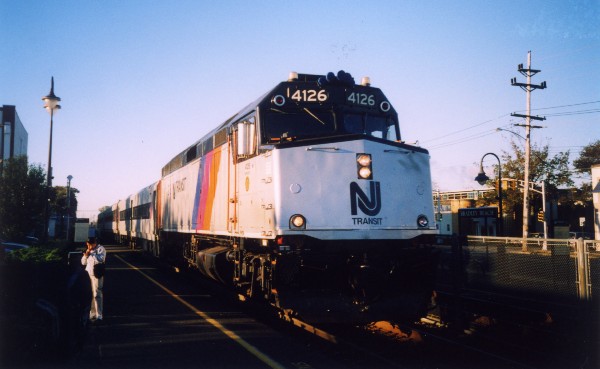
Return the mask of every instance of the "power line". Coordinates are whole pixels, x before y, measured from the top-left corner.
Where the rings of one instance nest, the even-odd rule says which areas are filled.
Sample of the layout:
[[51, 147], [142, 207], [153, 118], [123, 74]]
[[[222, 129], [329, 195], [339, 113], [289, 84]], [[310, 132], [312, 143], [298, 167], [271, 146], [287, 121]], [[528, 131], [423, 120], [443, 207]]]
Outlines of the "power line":
[[489, 123], [493, 122], [497, 120], [505, 117], [509, 115], [510, 114], [505, 114], [503, 115], [493, 119], [487, 120], [483, 122], [465, 128], [460, 130], [448, 133], [442, 136], [441, 136], [431, 139], [423, 141], [421, 142], [428, 142], [435, 141], [441, 139], [446, 138], [449, 136], [453, 135], [472, 129], [483, 125]]
[[[600, 99], [596, 101], [587, 102], [581, 103], [577, 103], [565, 105], [556, 106], [540, 108], [534, 109], [530, 109], [533, 110], [544, 110], [555, 109], [559, 108], [576, 106], [592, 104], [600, 103]], [[526, 111], [524, 110], [520, 110], [520, 112]]]
[[589, 114], [600, 113], [600, 109], [591, 109], [587, 110], [572, 111], [552, 113], [546, 114], [546, 116], [563, 116], [578, 115]]
[[430, 150], [433, 150], [462, 143], [470, 141], [494, 134], [496, 131], [495, 129], [488, 132], [482, 132], [469, 136], [461, 138], [459, 138], [453, 141], [448, 142], [430, 146], [426, 147]]
[[[497, 121], [510, 115], [511, 114], [505, 114], [496, 118], [490, 119], [459, 130], [455, 131], [430, 139], [421, 141], [421, 144], [426, 144], [443, 139], [446, 139], [451, 136]], [[474, 134], [469, 136], [458, 138], [453, 140], [432, 145], [427, 147], [428, 149], [432, 150], [454, 145], [470, 141], [490, 135], [495, 132], [486, 132], [488, 131]], [[587, 110], [580, 110], [563, 112], [551, 113], [547, 114], [547, 116], [566, 116], [573, 115], [592, 114], [600, 112], [600, 109], [589, 109]], [[530, 110], [545, 110], [593, 104], [600, 103], [600, 100], [555, 106], [533, 109]], [[500, 128], [510, 128], [514, 124], [506, 124]]]
[[[551, 113], [545, 114], [548, 116], [566, 116], [573, 115], [592, 114], [600, 112], [600, 108], [594, 108], [590, 109], [578, 110], [571, 111], [567, 111]], [[588, 102], [571, 104], [556, 106], [542, 108], [534, 109], [530, 110], [547, 110], [578, 106], [593, 104], [597, 104], [600, 103], [600, 99], [596, 101], [592, 101]]]

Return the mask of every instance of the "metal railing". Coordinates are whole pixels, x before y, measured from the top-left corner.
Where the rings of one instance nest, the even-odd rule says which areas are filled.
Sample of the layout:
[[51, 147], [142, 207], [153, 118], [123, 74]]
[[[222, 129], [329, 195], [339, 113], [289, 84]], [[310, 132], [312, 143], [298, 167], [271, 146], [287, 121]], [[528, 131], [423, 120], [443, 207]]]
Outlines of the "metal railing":
[[455, 237], [439, 242], [436, 246], [441, 253], [436, 283], [436, 290], [442, 318], [457, 327], [466, 327], [474, 317], [484, 316], [493, 320], [515, 325], [517, 332], [534, 329], [543, 330], [545, 335], [539, 343], [554, 341], [568, 346], [567, 352], [583, 354], [586, 361], [597, 348], [600, 316], [600, 242], [579, 239], [508, 238], [504, 237], [468, 236], [463, 238]]
[[600, 241], [585, 241], [581, 239], [552, 239], [532, 238], [528, 239], [504, 237], [480, 236], [469, 236], [460, 240], [456, 238], [454, 244], [438, 245], [441, 253], [437, 279], [438, 290], [462, 295], [479, 296], [489, 300], [529, 301], [533, 305], [540, 307], [558, 306], [573, 308], [590, 303], [596, 310], [600, 304]]
[[[532, 292], [536, 295], [544, 291], [554, 295], [576, 297], [580, 300], [590, 301], [593, 295], [600, 296], [598, 276], [600, 272], [598, 262], [600, 255], [600, 241], [588, 241], [581, 239], [570, 239], [516, 238], [476, 236], [467, 236], [467, 244], [463, 248], [468, 254], [473, 264], [479, 265], [483, 262], [497, 272], [493, 283], [487, 287], [507, 286], [521, 290]], [[471, 279], [481, 277], [481, 275], [466, 273]], [[467, 265], [467, 271], [473, 271], [473, 265]], [[595, 295], [592, 286], [597, 290]]]

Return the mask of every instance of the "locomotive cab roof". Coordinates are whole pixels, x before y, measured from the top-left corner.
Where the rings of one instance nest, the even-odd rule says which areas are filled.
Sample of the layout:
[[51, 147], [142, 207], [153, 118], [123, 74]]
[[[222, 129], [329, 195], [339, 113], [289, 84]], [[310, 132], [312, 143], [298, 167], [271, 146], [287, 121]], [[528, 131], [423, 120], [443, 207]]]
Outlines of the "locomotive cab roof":
[[[210, 150], [224, 143], [231, 126], [258, 109], [267, 108], [263, 110], [274, 110], [272, 105], [274, 97], [282, 96], [285, 90], [289, 96], [291, 89], [312, 91], [326, 89], [331, 96], [327, 99], [325, 106], [336, 105], [341, 112], [350, 109], [355, 112], [371, 114], [383, 114], [394, 117], [397, 126], [397, 116], [395, 110], [380, 89], [371, 86], [369, 77], [363, 77], [360, 85], [356, 84], [354, 78], [347, 72], [341, 70], [336, 74], [330, 72], [325, 75], [307, 74], [291, 72], [287, 80], [283, 81], [222, 123], [174, 157], [162, 169], [163, 176], [179, 168]], [[290, 111], [297, 110], [301, 111], [306, 109], [303, 104], [311, 104], [311, 109], [315, 106], [323, 106], [324, 101], [309, 100], [305, 97], [288, 96], [287, 101], [294, 101], [285, 107]], [[351, 105], [345, 106], [352, 95], [353, 90], [361, 99], [367, 96], [376, 96], [381, 105], [372, 103], [368, 99], [368, 104], [357, 101]], [[400, 132], [396, 138], [400, 143]]]

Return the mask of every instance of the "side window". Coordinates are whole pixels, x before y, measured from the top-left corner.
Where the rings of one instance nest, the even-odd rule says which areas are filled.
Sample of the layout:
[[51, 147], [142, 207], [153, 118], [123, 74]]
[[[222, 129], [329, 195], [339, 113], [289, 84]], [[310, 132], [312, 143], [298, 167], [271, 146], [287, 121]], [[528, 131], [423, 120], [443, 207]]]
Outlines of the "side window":
[[186, 156], [186, 163], [188, 163], [196, 159], [197, 155], [197, 149], [196, 145], [194, 145], [187, 151]]
[[217, 147], [227, 142], [227, 128], [223, 128], [214, 135], [214, 147]]
[[207, 140], [202, 143], [202, 150], [204, 154], [204, 155], [211, 151], [214, 148], [213, 143], [213, 137], [209, 137]]
[[367, 115], [366, 120], [365, 129], [365, 133], [374, 137], [388, 140], [393, 141], [397, 140], [396, 130], [396, 126], [393, 121], [390, 117], [376, 116], [371, 116]]
[[397, 135], [396, 125], [395, 124], [391, 124], [387, 126], [387, 134], [385, 138], [391, 141], [398, 141], [399, 139]]

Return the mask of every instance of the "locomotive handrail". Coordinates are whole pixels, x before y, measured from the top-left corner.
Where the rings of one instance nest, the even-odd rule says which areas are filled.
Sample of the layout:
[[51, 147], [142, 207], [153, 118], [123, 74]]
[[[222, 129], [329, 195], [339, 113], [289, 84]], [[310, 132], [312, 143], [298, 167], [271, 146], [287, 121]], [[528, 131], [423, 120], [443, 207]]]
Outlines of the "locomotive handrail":
[[387, 149], [383, 151], [387, 153], [393, 153], [410, 154], [415, 152], [413, 151], [405, 151], [399, 150]]
[[310, 146], [306, 148], [307, 151], [320, 150], [332, 150], [336, 151], [341, 150], [337, 147], [314, 147]]

